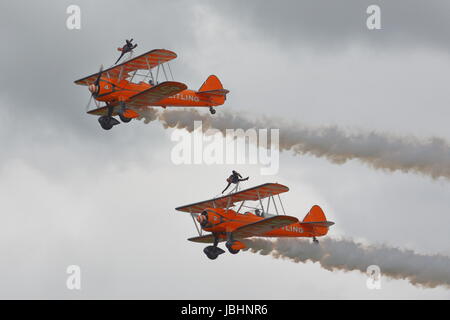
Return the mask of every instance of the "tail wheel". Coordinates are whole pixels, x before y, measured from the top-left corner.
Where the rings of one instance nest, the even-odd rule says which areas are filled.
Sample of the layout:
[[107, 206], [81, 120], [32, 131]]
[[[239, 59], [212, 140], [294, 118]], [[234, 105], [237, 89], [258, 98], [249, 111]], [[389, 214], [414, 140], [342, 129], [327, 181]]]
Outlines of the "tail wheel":
[[216, 110], [214, 108], [210, 107], [209, 110], [211, 114], [215, 114], [216, 112]]

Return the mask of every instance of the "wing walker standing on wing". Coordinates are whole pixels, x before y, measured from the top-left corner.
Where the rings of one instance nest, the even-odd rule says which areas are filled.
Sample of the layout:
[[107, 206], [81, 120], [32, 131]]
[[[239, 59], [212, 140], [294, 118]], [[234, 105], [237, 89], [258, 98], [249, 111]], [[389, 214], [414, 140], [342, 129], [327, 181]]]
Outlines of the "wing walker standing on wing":
[[236, 186], [230, 191], [232, 192], [237, 191], [239, 186], [239, 182], [246, 181], [250, 178], [249, 177], [243, 178], [242, 179], [242, 175], [237, 172], [234, 170], [233, 170], [231, 175], [227, 179], [228, 184], [224, 190], [223, 189], [222, 194], [229, 188], [231, 184], [235, 184]]

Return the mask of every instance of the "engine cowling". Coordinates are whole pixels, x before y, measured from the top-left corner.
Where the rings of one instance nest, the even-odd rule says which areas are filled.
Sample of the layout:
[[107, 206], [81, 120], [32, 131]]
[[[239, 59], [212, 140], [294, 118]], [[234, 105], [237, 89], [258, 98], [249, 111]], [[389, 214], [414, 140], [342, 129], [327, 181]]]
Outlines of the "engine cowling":
[[210, 210], [206, 210], [201, 213], [201, 214], [197, 216], [197, 220], [202, 228], [208, 228], [213, 226], [216, 224], [220, 223], [222, 219], [219, 215]]

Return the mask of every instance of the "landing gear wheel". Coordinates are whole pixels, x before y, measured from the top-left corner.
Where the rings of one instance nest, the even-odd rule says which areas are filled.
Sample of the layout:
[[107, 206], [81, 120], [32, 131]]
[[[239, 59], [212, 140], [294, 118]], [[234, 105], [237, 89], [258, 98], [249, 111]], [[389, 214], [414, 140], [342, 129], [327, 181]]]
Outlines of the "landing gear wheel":
[[206, 253], [206, 256], [211, 260], [215, 260], [218, 256], [218, 254], [208, 253]]
[[110, 130], [113, 126], [113, 125], [110, 120], [110, 117], [106, 116], [101, 116], [98, 120], [101, 126], [104, 130]]
[[220, 254], [224, 253], [224, 250], [221, 249], [216, 246], [207, 246], [209, 247], [205, 247], [203, 251], [208, 258], [212, 260], [215, 260]]
[[230, 253], [232, 254], [236, 254], [240, 252], [240, 250], [238, 249], [233, 249], [232, 246], [233, 243], [231, 242], [227, 242], [225, 245]]
[[315, 237], [313, 237], [313, 243], [318, 244], [319, 242], [319, 240]]
[[214, 108], [210, 107], [209, 110], [211, 114], [215, 114], [216, 112], [216, 110]]
[[109, 130], [115, 125], [119, 124], [120, 122], [114, 118], [109, 116], [101, 116], [98, 120], [98, 121], [103, 129], [105, 130]]
[[127, 123], [131, 121], [132, 119], [133, 118], [128, 118], [122, 115], [119, 115], [120, 120], [124, 123]]

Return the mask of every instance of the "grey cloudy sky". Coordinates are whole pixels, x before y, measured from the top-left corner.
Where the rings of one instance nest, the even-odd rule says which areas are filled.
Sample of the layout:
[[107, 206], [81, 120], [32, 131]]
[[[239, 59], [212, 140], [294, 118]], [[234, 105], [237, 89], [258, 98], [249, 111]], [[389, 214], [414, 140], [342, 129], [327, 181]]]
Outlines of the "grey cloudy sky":
[[[177, 206], [213, 196], [222, 189], [229, 171], [234, 168], [251, 176], [250, 186], [273, 180], [288, 185], [291, 190], [284, 198], [286, 207], [292, 215], [302, 218], [313, 204], [321, 204], [330, 220], [337, 222], [329, 236], [339, 236], [429, 253], [450, 254], [448, 227], [450, 223], [448, 198], [450, 182], [411, 174], [375, 171], [353, 160], [341, 166], [313, 157], [281, 153], [279, 174], [268, 177], [261, 176], [258, 165], [174, 165], [170, 159], [172, 130], [164, 130], [160, 124], [134, 121], [107, 132], [100, 129], [95, 118], [84, 114], [89, 95], [86, 88], [74, 85], [73, 81], [98, 70], [100, 64], [109, 65], [117, 58], [117, 47], [130, 36], [139, 44], [138, 54], [154, 48], [167, 48], [179, 53], [172, 66], [176, 78], [196, 90], [211, 73], [217, 74], [231, 92], [223, 109], [250, 116], [275, 116], [312, 126], [335, 125], [350, 130], [355, 129], [421, 137], [435, 136], [450, 140], [450, 106], [449, 5], [446, 1], [152, 1], [18, 1], [0, 2], [0, 35], [4, 45], [0, 79], [0, 106], [3, 116], [0, 132], [0, 254], [0, 298], [289, 298], [450, 298], [450, 292], [444, 288], [427, 289], [417, 288], [404, 281], [383, 279], [382, 290], [367, 290], [365, 276], [358, 273], [329, 272], [312, 263], [298, 264], [244, 252], [236, 256], [225, 254], [212, 263], [203, 256], [202, 246], [184, 240], [196, 233], [189, 216], [173, 211]], [[76, 292], [65, 289], [66, 266], [77, 263], [82, 269], [82, 291]], [[382, 12], [382, 30], [368, 31], [365, 24], [368, 4], [379, 4]], [[69, 4], [79, 4], [82, 16], [82, 30], [66, 30], [66, 9]], [[239, 277], [217, 279], [216, 274], [235, 269], [240, 270]], [[198, 281], [199, 271], [213, 281]]]

